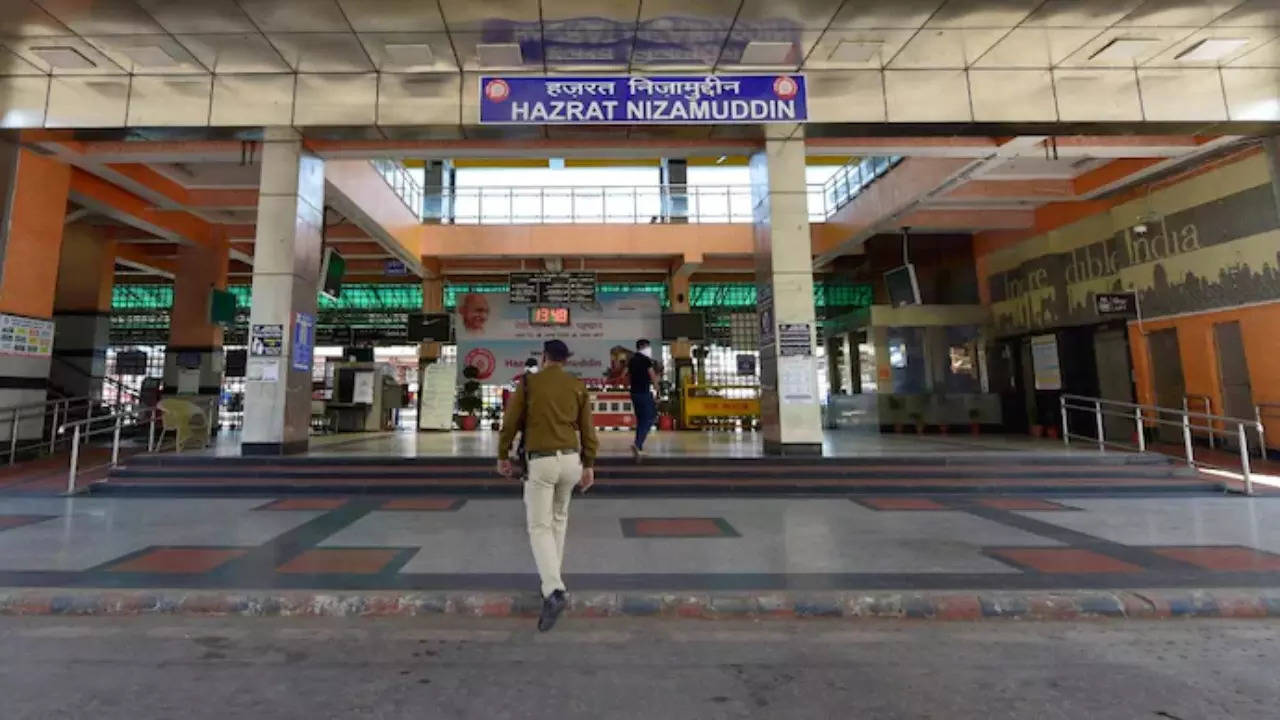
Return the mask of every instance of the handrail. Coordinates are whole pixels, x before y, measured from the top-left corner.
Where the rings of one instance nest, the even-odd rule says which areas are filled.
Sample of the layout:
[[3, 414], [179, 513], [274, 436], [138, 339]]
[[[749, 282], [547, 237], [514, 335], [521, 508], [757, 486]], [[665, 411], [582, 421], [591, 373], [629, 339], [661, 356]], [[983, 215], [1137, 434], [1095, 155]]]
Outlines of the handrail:
[[[1182, 405], [1184, 411], [1190, 411], [1190, 400], [1196, 400], [1202, 402], [1206, 413], [1212, 413], [1212, 398], [1206, 394], [1193, 394], [1189, 393], [1183, 395]], [[1202, 429], [1206, 431], [1210, 449], [1215, 449], [1215, 443], [1216, 429], [1211, 421], [1210, 422], [1203, 426], [1194, 426], [1193, 429]]]
[[[69, 398], [57, 398], [35, 403], [0, 408], [0, 420], [4, 419], [6, 412], [9, 420], [8, 465], [15, 465], [19, 451], [37, 447], [44, 448], [43, 429], [46, 418], [50, 419], [48, 447], [51, 454], [56, 449], [58, 420], [60, 413], [64, 419], [70, 417], [73, 408], [84, 406], [86, 414], [91, 413], [94, 406], [94, 400], [87, 395]], [[24, 446], [19, 446], [19, 438], [23, 421], [38, 418], [41, 424], [41, 438], [35, 442]]]
[[[155, 425], [162, 412], [159, 407], [139, 404], [125, 405], [121, 404], [112, 414], [88, 417], [84, 419], [65, 423], [57, 427], [56, 435], [65, 435], [69, 429], [72, 434], [70, 459], [68, 477], [67, 494], [74, 494], [76, 490], [76, 479], [79, 469], [80, 447], [96, 434], [112, 432], [111, 458], [108, 467], [115, 467], [119, 462], [120, 441], [126, 418], [134, 420], [133, 426], [148, 425], [148, 453], [156, 448]], [[94, 429], [94, 423], [110, 423], [107, 427]]]
[[[1246, 494], [1253, 495], [1251, 471], [1246, 428], [1252, 429], [1258, 436], [1264, 457], [1266, 450], [1262, 423], [1258, 420], [1194, 412], [1184, 409], [1168, 408], [1064, 393], [1060, 398], [1060, 407], [1063, 441], [1069, 447], [1071, 438], [1084, 439], [1096, 439], [1099, 451], [1105, 451], [1108, 446], [1118, 446], [1128, 449], [1128, 445], [1106, 441], [1103, 417], [1123, 417], [1134, 421], [1139, 452], [1146, 451], [1145, 427], [1149, 425], [1181, 426], [1182, 430], [1185, 458], [1189, 467], [1197, 468], [1191, 434], [1192, 418], [1234, 424], [1239, 445], [1242, 475]], [[1070, 432], [1069, 411], [1083, 411], [1093, 413], [1095, 420], [1095, 438]], [[1164, 419], [1169, 415], [1181, 417], [1178, 421]], [[1148, 417], [1147, 412], [1154, 413], [1154, 417]]]
[[413, 213], [420, 222], [423, 218], [424, 202], [424, 189], [400, 161], [382, 158], [376, 158], [369, 161], [392, 190]]

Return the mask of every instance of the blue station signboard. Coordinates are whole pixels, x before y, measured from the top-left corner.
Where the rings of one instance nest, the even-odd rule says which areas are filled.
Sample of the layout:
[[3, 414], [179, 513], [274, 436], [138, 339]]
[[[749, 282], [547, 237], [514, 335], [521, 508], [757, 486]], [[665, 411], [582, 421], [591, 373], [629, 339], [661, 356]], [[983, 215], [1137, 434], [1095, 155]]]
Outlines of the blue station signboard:
[[581, 125], [586, 124], [700, 124], [804, 122], [807, 118], [805, 77], [800, 74], [752, 75], [664, 76], [482, 76], [479, 81], [481, 124]]

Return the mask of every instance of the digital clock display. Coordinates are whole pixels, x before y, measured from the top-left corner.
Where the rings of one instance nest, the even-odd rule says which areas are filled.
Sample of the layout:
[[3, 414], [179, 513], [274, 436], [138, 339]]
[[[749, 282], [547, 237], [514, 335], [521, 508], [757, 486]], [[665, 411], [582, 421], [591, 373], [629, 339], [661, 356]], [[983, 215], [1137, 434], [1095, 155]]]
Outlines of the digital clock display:
[[544, 306], [535, 305], [529, 308], [529, 321], [531, 325], [540, 326], [568, 326], [570, 322], [570, 312], [568, 307]]

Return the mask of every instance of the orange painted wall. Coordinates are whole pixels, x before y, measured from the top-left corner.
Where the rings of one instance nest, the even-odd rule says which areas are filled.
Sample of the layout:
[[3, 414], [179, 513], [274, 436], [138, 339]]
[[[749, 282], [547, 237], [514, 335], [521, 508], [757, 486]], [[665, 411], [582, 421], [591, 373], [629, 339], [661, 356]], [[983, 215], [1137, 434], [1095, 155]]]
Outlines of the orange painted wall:
[[52, 318], [71, 168], [57, 160], [22, 149], [19, 154], [8, 240], [5, 248], [3, 274], [0, 278], [0, 312], [43, 318]]
[[[1214, 336], [1214, 324], [1236, 321], [1240, 323], [1251, 380], [1254, 403], [1280, 403], [1280, 302], [1266, 304], [1144, 322], [1141, 332], [1136, 322], [1130, 322], [1128, 329], [1139, 402], [1146, 404], [1156, 404], [1149, 351], [1144, 334], [1170, 328], [1177, 328], [1180, 356], [1187, 393], [1208, 395], [1212, 399], [1214, 414], [1221, 414], [1224, 408], [1219, 380], [1219, 371]], [[1280, 416], [1273, 416], [1264, 420], [1268, 448], [1280, 449]]]
[[57, 287], [55, 295], [55, 309], [60, 312], [76, 311], [105, 312], [111, 310], [116, 244], [114, 240], [103, 237], [102, 229], [75, 224], [65, 228], [62, 243], [62, 249], [57, 278]]

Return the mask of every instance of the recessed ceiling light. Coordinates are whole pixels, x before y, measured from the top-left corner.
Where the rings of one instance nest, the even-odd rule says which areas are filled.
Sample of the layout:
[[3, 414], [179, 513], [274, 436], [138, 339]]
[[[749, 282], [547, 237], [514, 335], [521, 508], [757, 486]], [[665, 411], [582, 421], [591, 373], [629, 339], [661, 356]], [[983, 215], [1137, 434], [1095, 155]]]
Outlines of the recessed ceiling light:
[[385, 44], [384, 48], [387, 59], [392, 63], [399, 66], [409, 67], [432, 66], [434, 57], [431, 47], [427, 44]]
[[480, 66], [489, 68], [521, 66], [524, 62], [519, 44], [513, 43], [488, 43], [486, 44], [477, 44], [476, 48]]
[[74, 47], [68, 46], [40, 46], [31, 48], [31, 52], [54, 69], [86, 69], [95, 68], [96, 64]]
[[1159, 39], [1143, 38], [1117, 38], [1112, 40], [1091, 55], [1088, 59], [1113, 61], [1126, 60], [1133, 60], [1150, 51], [1154, 45], [1160, 43]]
[[1245, 38], [1207, 38], [1194, 44], [1175, 56], [1176, 60], [1203, 61], [1211, 61], [1220, 59], [1248, 44], [1249, 40]]
[[883, 47], [883, 41], [858, 41], [842, 40], [831, 52], [828, 59], [836, 62], [859, 63], [869, 62], [878, 57]]
[[788, 64], [794, 47], [793, 43], [789, 42], [751, 41], [745, 46], [739, 63], [746, 65], [781, 65]]
[[153, 45], [124, 47], [121, 51], [132, 60], [135, 66], [145, 68], [157, 68], [176, 67], [182, 63], [162, 47]]

